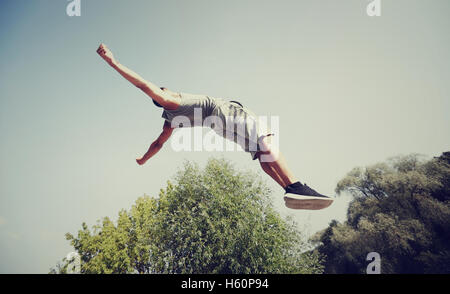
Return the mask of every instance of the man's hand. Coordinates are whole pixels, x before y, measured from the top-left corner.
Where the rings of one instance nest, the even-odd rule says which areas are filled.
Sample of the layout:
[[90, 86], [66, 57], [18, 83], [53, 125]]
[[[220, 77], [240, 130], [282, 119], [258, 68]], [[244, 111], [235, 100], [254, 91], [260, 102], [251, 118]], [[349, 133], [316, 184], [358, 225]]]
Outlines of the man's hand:
[[138, 158], [140, 159], [136, 159], [136, 162], [140, 165], [142, 165], [146, 163], [147, 159], [143, 158]]
[[97, 50], [97, 52], [105, 61], [111, 65], [116, 62], [112, 53], [106, 45], [102, 43]]

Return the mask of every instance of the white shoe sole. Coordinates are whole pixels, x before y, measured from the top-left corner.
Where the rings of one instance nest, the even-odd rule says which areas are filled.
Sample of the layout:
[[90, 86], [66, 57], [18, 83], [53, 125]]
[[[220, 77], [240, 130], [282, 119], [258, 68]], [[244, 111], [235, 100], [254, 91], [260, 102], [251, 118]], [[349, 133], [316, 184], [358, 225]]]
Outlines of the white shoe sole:
[[293, 209], [317, 210], [323, 209], [329, 207], [333, 203], [333, 199], [321, 197], [311, 196], [299, 195], [295, 194], [287, 193], [284, 198], [286, 207]]

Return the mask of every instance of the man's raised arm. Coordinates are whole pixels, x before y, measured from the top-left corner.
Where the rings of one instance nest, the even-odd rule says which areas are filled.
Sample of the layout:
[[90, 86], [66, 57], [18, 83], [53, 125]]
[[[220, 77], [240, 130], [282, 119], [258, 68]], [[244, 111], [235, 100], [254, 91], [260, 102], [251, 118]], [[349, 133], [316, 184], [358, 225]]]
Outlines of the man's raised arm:
[[162, 106], [167, 109], [176, 109], [179, 105], [177, 101], [170, 95], [161, 90], [160, 88], [152, 83], [147, 81], [132, 70], [121, 64], [115, 59], [112, 53], [106, 45], [101, 44], [97, 50], [97, 53], [112, 67], [118, 72], [126, 79], [145, 93]]

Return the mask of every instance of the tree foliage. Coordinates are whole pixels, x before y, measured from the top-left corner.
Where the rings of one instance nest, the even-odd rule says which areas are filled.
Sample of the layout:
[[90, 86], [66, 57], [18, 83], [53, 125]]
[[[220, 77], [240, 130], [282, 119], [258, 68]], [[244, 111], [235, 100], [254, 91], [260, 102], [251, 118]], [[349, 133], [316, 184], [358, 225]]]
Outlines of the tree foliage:
[[393, 158], [387, 162], [363, 168], [355, 168], [337, 184], [336, 193], [348, 192], [355, 197], [350, 204], [347, 215], [347, 221], [343, 224], [333, 221], [328, 228], [316, 235], [314, 239], [322, 244], [318, 249], [321, 254], [326, 255], [325, 273], [365, 273], [367, 265], [366, 257], [369, 252], [378, 252], [381, 256], [381, 273], [450, 273], [450, 152], [446, 152], [441, 156], [425, 162], [417, 155], [413, 155]]
[[[147, 196], [139, 198], [129, 211], [120, 211], [116, 225], [108, 218], [104, 218], [91, 230], [84, 222], [76, 237], [70, 234], [65, 235], [81, 258], [81, 273], [320, 273], [322, 269], [320, 257], [316, 252], [305, 252], [306, 244], [292, 221], [283, 219], [273, 208], [269, 197], [270, 191], [255, 174], [237, 171], [230, 163], [224, 160], [211, 159], [203, 170], [196, 165], [188, 162], [176, 175], [174, 183], [168, 182], [166, 189], [160, 191], [158, 200]], [[68, 260], [64, 260], [52, 271], [63, 273], [67, 271]]]

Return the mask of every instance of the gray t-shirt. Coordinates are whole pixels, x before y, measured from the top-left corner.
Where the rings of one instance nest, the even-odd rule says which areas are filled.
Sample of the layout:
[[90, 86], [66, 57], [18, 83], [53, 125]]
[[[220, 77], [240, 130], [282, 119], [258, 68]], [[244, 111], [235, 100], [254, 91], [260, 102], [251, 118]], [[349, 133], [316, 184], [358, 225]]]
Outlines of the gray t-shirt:
[[162, 114], [162, 118], [171, 123], [172, 128], [202, 126], [206, 125], [211, 127], [218, 134], [239, 144], [246, 151], [251, 153], [254, 160], [256, 153], [259, 149], [258, 140], [261, 136], [269, 133], [265, 130], [260, 130], [256, 115], [248, 109], [238, 104], [219, 98], [215, 98], [204, 95], [197, 95], [181, 93], [180, 106], [175, 110], [164, 110]]
[[[208, 96], [204, 95], [197, 95], [184, 93], [180, 93], [181, 97], [179, 107], [175, 110], [164, 110], [162, 114], [162, 118], [171, 123], [175, 117], [184, 117], [188, 119], [190, 123], [190, 127], [198, 126], [202, 126], [204, 119], [209, 116], [214, 115], [214, 110], [222, 105], [228, 101], [218, 98], [212, 98]], [[182, 122], [177, 125], [172, 125], [172, 127], [183, 127]]]

